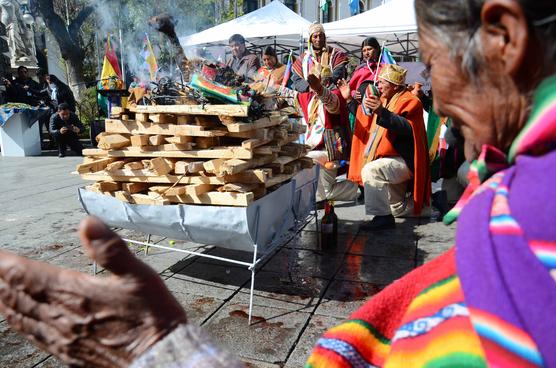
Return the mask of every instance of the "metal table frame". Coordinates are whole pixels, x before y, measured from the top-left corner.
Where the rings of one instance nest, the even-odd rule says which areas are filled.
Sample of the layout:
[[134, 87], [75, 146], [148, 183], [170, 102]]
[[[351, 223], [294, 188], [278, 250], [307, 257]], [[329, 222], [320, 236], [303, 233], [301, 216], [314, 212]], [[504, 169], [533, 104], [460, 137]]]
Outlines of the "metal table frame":
[[[318, 221], [318, 214], [316, 202], [316, 192], [318, 184], [318, 180], [308, 182], [299, 187], [293, 188], [294, 192], [293, 199], [299, 201], [302, 193], [302, 188], [309, 185], [313, 185], [311, 199], [313, 204], [313, 208], [303, 219], [299, 220], [295, 219], [293, 227], [281, 236], [273, 241], [267, 248], [268, 250], [259, 258], [257, 241], [258, 233], [258, 228], [260, 212], [258, 207], [257, 212], [255, 226], [255, 243], [253, 249], [253, 257], [251, 263], [230, 258], [221, 257], [185, 249], [179, 249], [152, 243], [150, 241], [152, 234], [147, 234], [147, 242], [142, 242], [129, 239], [123, 239], [124, 241], [145, 247], [145, 254], [148, 255], [148, 251], [150, 247], [158, 249], [166, 250], [207, 258], [222, 261], [247, 267], [251, 272], [248, 324], [251, 325], [256, 268], [262, 261], [267, 259], [276, 252], [277, 249], [286, 244], [292, 239], [314, 218], [317, 235], [319, 230]], [[97, 264], [93, 261], [93, 275], [97, 275]], [[294, 206], [292, 211], [297, 219]], [[320, 238], [317, 236], [317, 244]]]

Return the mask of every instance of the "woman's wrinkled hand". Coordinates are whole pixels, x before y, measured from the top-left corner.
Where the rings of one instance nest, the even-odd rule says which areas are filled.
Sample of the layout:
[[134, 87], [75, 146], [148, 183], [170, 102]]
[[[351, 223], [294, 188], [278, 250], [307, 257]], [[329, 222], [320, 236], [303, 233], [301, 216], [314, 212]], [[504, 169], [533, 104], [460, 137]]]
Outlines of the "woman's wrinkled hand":
[[134, 256], [121, 238], [95, 217], [89, 217], [81, 222], [80, 233], [82, 244], [88, 256], [114, 275], [107, 277], [95, 277], [74, 271], [63, 269], [0, 251], [0, 311], [13, 329], [21, 333], [39, 347], [55, 355], [71, 366], [126, 367], [149, 348], [180, 324], [186, 322], [186, 314], [180, 305], [170, 293], [157, 273]]

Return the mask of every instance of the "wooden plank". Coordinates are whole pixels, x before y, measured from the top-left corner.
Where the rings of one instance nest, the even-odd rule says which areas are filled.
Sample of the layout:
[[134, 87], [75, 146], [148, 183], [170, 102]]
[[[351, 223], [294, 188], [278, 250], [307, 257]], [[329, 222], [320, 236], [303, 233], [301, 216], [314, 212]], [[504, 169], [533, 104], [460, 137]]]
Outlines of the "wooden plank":
[[198, 173], [202, 171], [204, 171], [204, 161], [193, 161], [195, 162], [190, 162], [188, 166], [188, 173]]
[[208, 184], [191, 184], [193, 185], [177, 186], [172, 187], [170, 186], [152, 186], [148, 189], [151, 191], [156, 192], [165, 196], [188, 195], [199, 195], [211, 191], [215, 186]]
[[144, 191], [148, 189], [150, 185], [150, 183], [132, 182], [128, 183], [122, 183], [122, 190], [126, 192], [131, 194], [138, 193]]
[[165, 137], [166, 142], [173, 144], [183, 144], [191, 142], [195, 141], [194, 140], [194, 138], [186, 136], [174, 136], [170, 137]]
[[100, 171], [106, 168], [107, 165], [116, 161], [116, 159], [114, 158], [103, 158], [96, 160], [91, 161], [93, 162], [84, 163], [77, 165], [76, 170], [79, 173], [83, 173]]
[[226, 182], [251, 183], [265, 183], [272, 175], [272, 170], [264, 168], [260, 169], [248, 170], [242, 172], [238, 174], [224, 176], [222, 179]]
[[216, 137], [223, 136], [227, 135], [227, 132], [223, 130], [207, 130], [203, 127], [194, 125], [173, 125], [172, 128], [175, 134], [176, 135], [180, 135], [200, 137]]
[[[187, 176], [169, 175], [159, 176], [145, 169], [139, 170], [131, 170], [123, 169], [108, 173], [108, 172], [85, 173], [80, 175], [83, 180], [96, 181], [106, 180], [107, 181], [132, 182], [164, 184], [172, 184], [178, 182], [181, 184], [203, 184], [222, 185], [226, 183], [225, 178], [220, 178], [212, 176]], [[254, 175], [249, 177], [244, 175], [242, 178], [246, 181], [249, 179], [254, 180], [258, 180]], [[233, 179], [236, 179], [235, 175]]]
[[226, 183], [226, 184], [217, 188], [217, 191], [222, 192], [238, 192], [243, 193], [250, 192], [254, 190], [259, 186], [262, 184], [254, 183], [247, 184], [241, 183]]
[[[125, 150], [119, 150], [107, 151], [99, 150], [91, 153], [95, 153], [95, 156], [124, 157], [156, 157], [179, 158], [205, 158], [209, 159], [216, 158], [225, 158], [230, 159], [234, 158], [249, 159], [253, 157], [253, 152], [239, 147], [215, 147], [211, 149], [184, 151], [165, 151], [143, 152], [136, 152]], [[92, 156], [92, 154], [87, 155]]]
[[131, 143], [129, 138], [123, 135], [119, 134], [111, 134], [107, 135], [104, 135], [99, 139], [98, 146], [101, 149], [113, 149], [122, 148], [130, 145]]
[[226, 159], [213, 159], [215, 160], [210, 160], [203, 163], [204, 170], [210, 173], [217, 174], [219, 174], [222, 166], [226, 161]]
[[149, 144], [149, 136], [147, 135], [133, 135], [130, 137], [131, 143], [131, 145], [135, 147], [145, 146]]
[[129, 162], [130, 162], [131, 159], [127, 159], [123, 160], [119, 160], [111, 163], [106, 166], [104, 170], [108, 172], [116, 170], [122, 169], [125, 164]]
[[83, 149], [82, 154], [85, 156], [92, 156], [96, 157], [101, 156], [107, 156], [109, 151], [96, 148], [94, 149]]
[[154, 198], [148, 195], [142, 194], [131, 194], [131, 196], [135, 204], [156, 205], [165, 205], [170, 204], [170, 201], [166, 199], [161, 197], [159, 198]]
[[223, 125], [227, 125], [237, 123], [237, 121], [234, 117], [227, 115], [219, 115], [218, 117], [220, 121]]
[[177, 120], [176, 123], [179, 124], [192, 124], [193, 122], [193, 117], [189, 115], [179, 115], [181, 116], [177, 116]]
[[208, 192], [198, 195], [191, 195], [171, 196], [167, 197], [169, 201], [173, 203], [196, 204], [218, 205], [231, 206], [247, 206], [254, 201], [254, 194], [251, 192], [246, 193], [212, 192]]
[[151, 146], [131, 147], [126, 148], [126, 151], [133, 152], [142, 152], [165, 151], [188, 151], [192, 150], [192, 143], [186, 143], [184, 144], [164, 144], [155, 146]]
[[145, 113], [136, 113], [135, 118], [136, 121], [141, 122], [148, 122], [149, 118], [149, 115]]
[[275, 185], [280, 184], [294, 177], [296, 173], [291, 173], [293, 174], [282, 174], [276, 175], [270, 178], [266, 181], [265, 185], [267, 188]]
[[248, 149], [252, 149], [251, 150], [257, 147], [262, 146], [269, 143], [272, 140], [268, 139], [260, 139], [252, 138], [254, 139], [249, 139], [242, 142], [242, 148]]
[[96, 183], [96, 184], [101, 192], [113, 192], [119, 190], [120, 190], [121, 186], [119, 182], [113, 181], [101, 181]]
[[165, 175], [173, 171], [174, 167], [174, 162], [171, 160], [166, 158], [158, 157], [150, 160], [149, 164], [148, 169], [154, 172], [158, 175]]
[[281, 148], [276, 146], [263, 146], [261, 147], [260, 147], [253, 149], [253, 153], [257, 155], [271, 155], [280, 152]]
[[199, 149], [205, 149], [217, 146], [219, 146], [220, 142], [219, 137], [196, 137], [195, 139], [196, 147]]
[[114, 197], [119, 200], [124, 202], [133, 203], [133, 200], [131, 196], [128, 192], [122, 191], [117, 191], [113, 193]]
[[175, 115], [167, 114], [149, 114], [149, 120], [155, 123], [172, 124], [176, 124], [177, 120]]
[[105, 131], [111, 133], [124, 133], [137, 135], [138, 134], [176, 136], [199, 136], [203, 137], [222, 136], [226, 135], [228, 132], [221, 130], [201, 130], [205, 128], [192, 125], [161, 124], [145, 122], [125, 121], [114, 119], [105, 119]]
[[274, 161], [278, 157], [275, 155], [271, 155], [267, 156], [255, 157], [249, 160], [244, 160], [236, 159], [226, 160], [220, 167], [218, 173], [220, 175], [233, 175], [246, 170], [249, 169], [267, 164]]
[[216, 127], [220, 125], [219, 121], [215, 120], [216, 118], [212, 116], [195, 116], [194, 119], [194, 124], [199, 126], [206, 127]]
[[256, 138], [257, 139], [272, 139], [269, 135], [270, 130], [268, 128], [265, 128], [261, 129], [253, 130], [242, 132], [228, 132], [226, 136], [227, 137], [237, 138], [250, 139]]
[[283, 155], [297, 158], [302, 156], [306, 154], [307, 149], [305, 145], [301, 144], [290, 143], [281, 147], [280, 154]]
[[110, 115], [118, 116], [124, 113], [126, 109], [120, 106], [111, 106]]
[[162, 135], [151, 135], [153, 136], [149, 136], [148, 140], [150, 145], [155, 146], [161, 145], [164, 144], [165, 140], [164, 136]]
[[283, 122], [287, 120], [287, 117], [275, 116], [266, 117], [259, 119], [252, 123], [234, 123], [226, 125], [229, 132], [241, 132], [258, 129], [279, 125]]
[[298, 160], [296, 160], [284, 166], [284, 170], [283, 173], [285, 174], [289, 174], [296, 173], [301, 170], [302, 166], [302, 163]]
[[144, 167], [144, 163], [141, 161], [134, 161], [126, 163], [123, 166], [123, 168], [130, 170], [141, 170], [146, 167]]
[[188, 172], [188, 168], [190, 163], [190, 161], [186, 160], [179, 160], [181, 161], [177, 161], [174, 166], [174, 173], [177, 174], [184, 174]]
[[248, 116], [248, 105], [237, 105], [227, 104], [225, 105], [157, 105], [153, 106], [149, 105], [143, 105], [131, 106], [128, 110], [138, 113], [147, 113], [154, 114], [158, 113], [181, 114], [185, 115], [189, 114], [196, 115], [220, 115], [244, 117]]
[[297, 133], [293, 134], [289, 134], [285, 137], [273, 141], [273, 144], [280, 146], [286, 145], [286, 144], [294, 142], [298, 140], [299, 136], [299, 134], [295, 134]]

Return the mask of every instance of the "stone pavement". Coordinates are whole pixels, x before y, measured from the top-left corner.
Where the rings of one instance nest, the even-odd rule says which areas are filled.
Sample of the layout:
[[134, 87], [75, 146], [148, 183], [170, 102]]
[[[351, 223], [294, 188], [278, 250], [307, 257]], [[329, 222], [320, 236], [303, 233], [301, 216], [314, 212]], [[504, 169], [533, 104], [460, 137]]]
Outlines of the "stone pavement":
[[[239, 266], [169, 251], [151, 250], [147, 256], [140, 248], [133, 248], [139, 257], [160, 273], [167, 285], [186, 310], [190, 321], [202, 325], [221, 344], [237, 354], [253, 367], [302, 367], [318, 336], [327, 329], [339, 323], [381, 289], [417, 266], [445, 251], [454, 241], [454, 228], [427, 220], [399, 219], [396, 230], [373, 234], [360, 231], [359, 225], [364, 216], [363, 206], [352, 203], [341, 203], [335, 208], [340, 220], [338, 246], [334, 249], [322, 249], [318, 246], [314, 222], [306, 226], [300, 233], [265, 262], [256, 276], [253, 314], [255, 323], [249, 327], [247, 323], [250, 272]], [[37, 260], [85, 272], [91, 272], [92, 265], [80, 248], [76, 230], [80, 221], [85, 215], [77, 199], [76, 189], [84, 183], [77, 175], [69, 175], [82, 158], [30, 157], [26, 158], [0, 158], [0, 248]], [[14, 333], [0, 315], [0, 367], [58, 367], [63, 365], [47, 353], [41, 352]], [[251, 254], [205, 246], [204, 251], [212, 254], [250, 260]], [[178, 247], [195, 245], [154, 236], [152, 242]], [[144, 240], [146, 235], [117, 228], [119, 234], [133, 239]]]

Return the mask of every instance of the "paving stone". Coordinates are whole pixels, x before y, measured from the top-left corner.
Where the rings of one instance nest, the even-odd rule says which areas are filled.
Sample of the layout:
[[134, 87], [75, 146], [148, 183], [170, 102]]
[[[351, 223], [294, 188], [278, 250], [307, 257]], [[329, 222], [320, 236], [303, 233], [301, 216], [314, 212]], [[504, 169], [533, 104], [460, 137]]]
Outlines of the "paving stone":
[[205, 324], [206, 331], [220, 344], [240, 357], [262, 361], [275, 364], [286, 361], [288, 347], [293, 345], [309, 317], [309, 313], [298, 312], [281, 309], [258, 306], [250, 327], [247, 323], [248, 319], [247, 306], [240, 304], [227, 304]]
[[6, 322], [2, 322], [0, 325], [0, 367], [31, 367], [47, 358], [49, 354], [39, 350], [24, 338], [11, 330]]
[[[293, 274], [287, 275], [265, 271], [261, 271], [256, 274], [254, 291], [253, 306], [267, 306], [291, 310], [311, 312], [317, 304], [325, 288], [329, 281], [324, 279]], [[250, 283], [240, 290], [240, 292], [234, 296], [231, 302], [241, 304], [248, 305], [249, 301]]]
[[178, 292], [174, 290], [171, 290], [174, 296], [183, 307], [187, 314], [188, 323], [191, 323], [199, 325], [224, 304], [224, 300], [209, 296], [202, 296], [189, 293]]
[[331, 316], [339, 318], [348, 318], [354, 312], [373, 297], [374, 295], [382, 290], [384, 286], [370, 283], [336, 280], [331, 283], [316, 310], [315, 314], [320, 315]]
[[354, 234], [345, 234], [339, 233], [338, 235], [337, 246], [333, 248], [323, 248], [322, 244], [318, 240], [318, 232], [307, 230], [307, 227], [293, 238], [289, 243], [284, 246], [284, 248], [288, 248], [304, 250], [311, 250], [319, 252], [334, 253], [338, 253], [342, 254], [345, 253], [351, 244], [354, 238]]
[[217, 283], [183, 275], [177, 274], [165, 280], [165, 283], [172, 293], [192, 294], [194, 295], [215, 298], [224, 300], [230, 298], [237, 289], [238, 288], [228, 285], [224, 285], [220, 283]]
[[340, 271], [337, 275], [336, 279], [351, 281], [362, 282], [384, 285], [389, 284], [411, 271], [414, 267], [414, 260], [409, 260], [396, 258], [384, 257], [361, 256], [348, 254], [345, 259], [345, 262]]
[[306, 328], [292, 353], [284, 366], [286, 368], [296, 368], [304, 366], [314, 347], [318, 339], [325, 331], [343, 322], [343, 319], [318, 315], [311, 316], [311, 318]]
[[55, 357], [51, 356], [45, 360], [37, 365], [32, 367], [35, 368], [59, 368], [66, 367], [66, 365]]
[[402, 258], [410, 260], [415, 260], [417, 237], [413, 225], [405, 223], [399, 223], [394, 230], [378, 231], [374, 233], [367, 233], [361, 232], [356, 236], [349, 249], [349, 254]]
[[343, 254], [321, 252], [284, 248], [279, 251], [268, 263], [264, 265], [263, 270], [278, 272], [282, 274], [297, 274], [328, 279], [332, 278], [342, 264]]
[[419, 225], [416, 231], [419, 237], [417, 245], [418, 250], [417, 255], [417, 264], [420, 265], [435, 258], [446, 251], [454, 245], [456, 224], [455, 223], [448, 226], [443, 224], [442, 222], [432, 222]]

